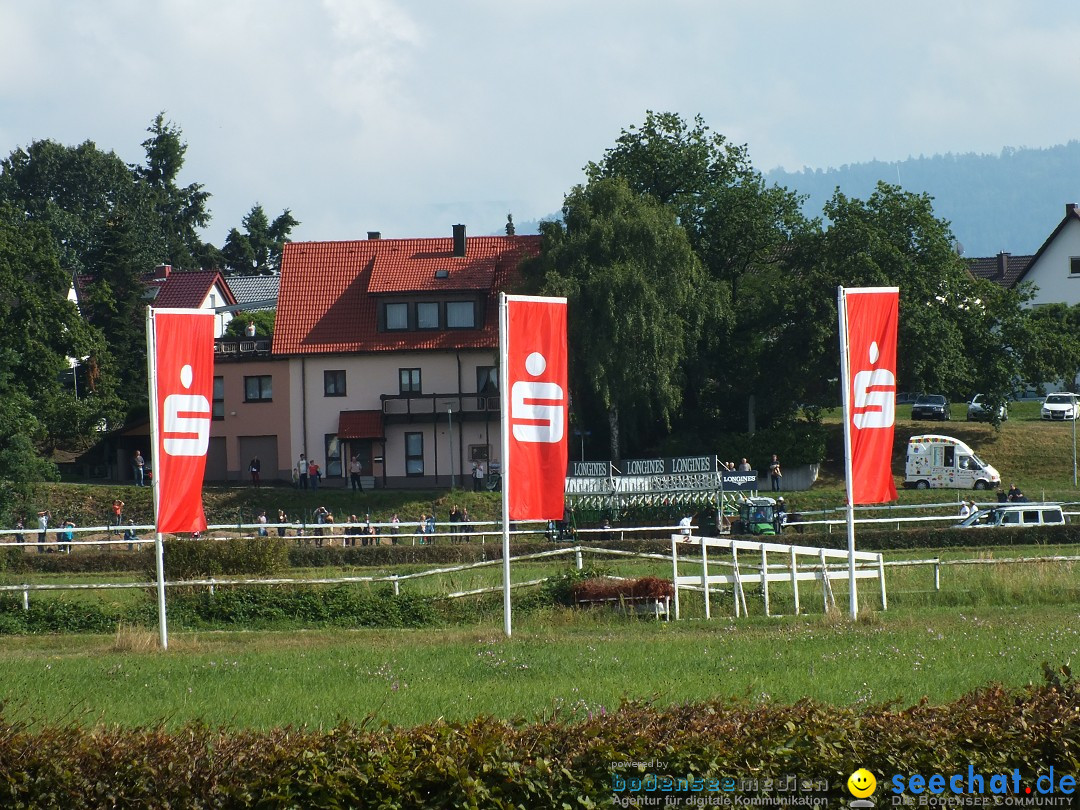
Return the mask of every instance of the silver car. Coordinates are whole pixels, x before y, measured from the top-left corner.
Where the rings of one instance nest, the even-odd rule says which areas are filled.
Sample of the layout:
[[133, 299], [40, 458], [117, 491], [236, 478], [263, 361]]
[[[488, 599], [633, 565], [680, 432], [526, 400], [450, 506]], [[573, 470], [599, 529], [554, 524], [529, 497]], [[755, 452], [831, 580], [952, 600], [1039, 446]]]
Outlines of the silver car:
[[[967, 420], [972, 421], [989, 420], [992, 415], [992, 407], [987, 402], [985, 395], [981, 394], [976, 394], [968, 404], [967, 413]], [[1003, 404], [998, 409], [998, 417], [1000, 421], [1008, 421], [1008, 412], [1007, 405]]]

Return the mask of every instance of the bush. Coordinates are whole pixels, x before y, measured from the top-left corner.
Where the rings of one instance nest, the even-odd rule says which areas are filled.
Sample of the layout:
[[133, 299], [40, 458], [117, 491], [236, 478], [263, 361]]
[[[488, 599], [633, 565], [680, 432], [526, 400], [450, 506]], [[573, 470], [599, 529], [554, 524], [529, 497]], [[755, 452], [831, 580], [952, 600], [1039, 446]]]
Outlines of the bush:
[[[267, 576], [279, 574], [289, 567], [289, 544], [286, 539], [274, 537], [241, 537], [224, 540], [197, 540], [179, 539], [169, 540], [164, 543], [163, 555], [166, 577], [170, 579], [194, 579], [225, 575], [235, 576], [240, 575]], [[149, 575], [152, 580], [156, 576], [156, 571], [151, 568]]]
[[[437, 722], [412, 728], [344, 724], [325, 730], [287, 728], [260, 732], [189, 726], [171, 734], [163, 728], [43, 726], [10, 720], [0, 713], [0, 802], [9, 807], [174, 807], [197, 808], [375, 807], [386, 808], [471, 807], [608, 807], [620, 796], [633, 800], [671, 795], [685, 801], [686, 791], [612, 792], [620, 780], [667, 777], [709, 779], [748, 775], [756, 787], [738, 789], [737, 797], [760, 796], [772, 807], [785, 788], [772, 781], [788, 773], [822, 785], [807, 796], [840, 808], [851, 800], [844, 787], [853, 767], [866, 762], [883, 786], [893, 774], [1004, 774], [1017, 770], [1026, 786], [1053, 768], [1057, 775], [1075, 774], [1080, 766], [1080, 688], [1064, 667], [1055, 673], [1047, 670], [1047, 684], [1016, 690], [988, 686], [941, 707], [924, 703], [901, 709], [886, 705], [856, 709], [826, 706], [809, 701], [783, 705], [720, 700], [661, 709], [631, 701], [577, 723], [556, 717], [530, 723], [483, 717], [464, 723]], [[698, 800], [721, 795], [706, 791], [691, 795]]]

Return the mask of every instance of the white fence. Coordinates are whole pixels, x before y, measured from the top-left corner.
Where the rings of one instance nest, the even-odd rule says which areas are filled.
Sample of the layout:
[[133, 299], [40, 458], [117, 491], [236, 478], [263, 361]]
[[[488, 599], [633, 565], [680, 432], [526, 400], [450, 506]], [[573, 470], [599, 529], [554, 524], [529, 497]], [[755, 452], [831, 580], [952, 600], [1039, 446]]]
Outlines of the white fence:
[[[732, 586], [735, 616], [748, 615], [744, 585], [761, 585], [765, 614], [771, 616], [769, 582], [790, 582], [793, 590], [795, 614], [800, 614], [799, 581], [822, 581], [824, 610], [837, 606], [831, 584], [832, 580], [849, 578], [848, 552], [844, 550], [763, 542], [672, 534], [672, 574], [675, 591], [673, 603], [676, 620], [680, 617], [679, 588], [703, 591], [706, 619], [711, 618], [710, 594], [715, 584]], [[883, 559], [880, 553], [855, 551], [854, 556], [855, 567], [854, 574], [857, 579], [875, 578], [879, 579], [882, 609], [887, 609]], [[700, 575], [679, 576], [679, 547], [700, 548], [701, 559], [689, 561], [702, 567]], [[713, 563], [728, 569], [724, 574], [709, 574], [709, 548], [727, 549], [731, 560], [718, 560]], [[740, 563], [739, 550], [760, 554], [759, 562]], [[783, 555], [787, 561], [782, 564], [769, 564], [768, 553]], [[806, 562], [800, 571], [798, 557], [813, 559], [814, 563]], [[828, 561], [842, 559], [843, 564]]]

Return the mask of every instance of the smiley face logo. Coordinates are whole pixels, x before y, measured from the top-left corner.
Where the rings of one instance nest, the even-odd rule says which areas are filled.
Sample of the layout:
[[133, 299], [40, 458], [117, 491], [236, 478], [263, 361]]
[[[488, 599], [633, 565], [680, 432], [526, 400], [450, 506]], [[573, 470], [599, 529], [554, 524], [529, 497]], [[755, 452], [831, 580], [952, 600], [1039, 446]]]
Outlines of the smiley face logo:
[[876, 788], [876, 778], [870, 771], [864, 768], [860, 768], [851, 774], [847, 782], [847, 787], [851, 794], [857, 798], [865, 798], [873, 794]]

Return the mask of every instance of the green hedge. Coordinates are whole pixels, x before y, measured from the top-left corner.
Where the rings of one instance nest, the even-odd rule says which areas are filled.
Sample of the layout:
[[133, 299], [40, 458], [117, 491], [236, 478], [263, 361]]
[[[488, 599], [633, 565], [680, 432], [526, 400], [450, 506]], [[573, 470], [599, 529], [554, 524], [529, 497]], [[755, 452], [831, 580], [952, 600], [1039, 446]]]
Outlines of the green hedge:
[[[439, 722], [408, 729], [348, 723], [326, 730], [287, 728], [263, 732], [213, 729], [197, 725], [170, 732], [161, 727], [140, 729], [67, 726], [32, 727], [0, 717], [0, 806], [84, 808], [123, 807], [244, 808], [574, 808], [615, 806], [618, 799], [672, 796], [687, 807], [688, 793], [614, 789], [621, 782], [653, 776], [689, 779], [757, 778], [757, 787], [738, 790], [732, 797], [779, 796], [764, 780], [795, 773], [802, 780], [820, 780], [823, 789], [802, 796], [827, 797], [829, 807], [847, 806], [846, 778], [857, 768], [866, 767], [876, 775], [878, 807], [890, 802], [891, 775], [934, 774], [1010, 774], [1016, 768], [1027, 787], [1053, 767], [1056, 777], [1080, 771], [1080, 691], [1075, 680], [1047, 670], [1047, 684], [1016, 691], [988, 686], [943, 706], [838, 708], [805, 701], [790, 706], [718, 700], [663, 709], [631, 702], [574, 723], [555, 717], [536, 722], [503, 721], [485, 716], [463, 724]], [[725, 795], [703, 792], [693, 798]]]

